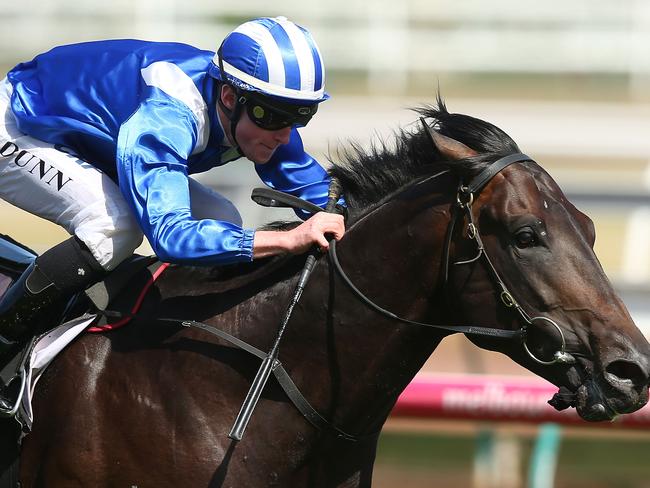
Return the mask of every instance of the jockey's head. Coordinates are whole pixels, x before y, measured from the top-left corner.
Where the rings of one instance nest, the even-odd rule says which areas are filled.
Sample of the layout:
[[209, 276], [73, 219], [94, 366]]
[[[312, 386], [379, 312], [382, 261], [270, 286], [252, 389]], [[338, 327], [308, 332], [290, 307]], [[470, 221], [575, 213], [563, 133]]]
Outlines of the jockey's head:
[[[221, 110], [230, 121], [230, 134], [233, 143], [238, 145], [236, 129], [244, 110], [250, 119], [257, 127], [270, 131], [276, 131], [290, 127], [306, 125], [317, 110], [319, 103], [330, 97], [324, 90], [324, 66], [319, 49], [308, 31], [283, 17], [254, 19], [239, 26], [224, 39], [209, 68], [209, 74], [218, 80], [219, 92], [218, 102]], [[225, 103], [224, 91], [230, 91], [231, 103]]]

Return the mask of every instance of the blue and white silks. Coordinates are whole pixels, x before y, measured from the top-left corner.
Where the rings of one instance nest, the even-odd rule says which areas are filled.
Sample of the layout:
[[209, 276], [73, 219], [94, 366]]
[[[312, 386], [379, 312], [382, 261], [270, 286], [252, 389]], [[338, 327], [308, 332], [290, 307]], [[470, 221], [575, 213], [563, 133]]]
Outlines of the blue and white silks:
[[[134, 40], [110, 40], [57, 47], [15, 67], [6, 75], [13, 87], [11, 105], [19, 130], [35, 138], [70, 149], [82, 159], [96, 167], [116, 181], [156, 254], [165, 261], [198, 264], [221, 264], [252, 260], [254, 230], [244, 229], [232, 223], [210, 219], [196, 220], [191, 215], [187, 175], [202, 172], [229, 161], [222, 157], [230, 148], [217, 117], [215, 80], [207, 74], [215, 53], [176, 43], [158, 43]], [[323, 206], [326, 202], [329, 178], [317, 161], [305, 152], [298, 132], [293, 128], [289, 143], [278, 148], [268, 163], [255, 166], [264, 184]]]

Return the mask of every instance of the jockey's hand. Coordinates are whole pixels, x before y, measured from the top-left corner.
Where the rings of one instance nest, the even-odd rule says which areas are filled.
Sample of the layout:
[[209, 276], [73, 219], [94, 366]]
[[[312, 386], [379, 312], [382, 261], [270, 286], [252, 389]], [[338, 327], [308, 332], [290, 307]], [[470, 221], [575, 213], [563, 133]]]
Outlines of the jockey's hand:
[[343, 215], [324, 212], [319, 212], [292, 230], [286, 231], [256, 231], [254, 240], [253, 257], [258, 258], [289, 252], [295, 254], [303, 253], [310, 249], [313, 245], [317, 245], [321, 251], [325, 251], [329, 248], [328, 237], [332, 237], [337, 240], [341, 238], [345, 231]]

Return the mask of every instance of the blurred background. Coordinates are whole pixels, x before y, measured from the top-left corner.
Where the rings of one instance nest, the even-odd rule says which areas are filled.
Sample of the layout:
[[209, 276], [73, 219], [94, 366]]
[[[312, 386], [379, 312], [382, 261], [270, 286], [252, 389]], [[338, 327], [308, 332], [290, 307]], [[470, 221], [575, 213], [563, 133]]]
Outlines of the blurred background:
[[[644, 0], [548, 0], [541, 2], [514, 0], [383, 0], [310, 2], [290, 0], [231, 2], [199, 0], [23, 0], [19, 2], [2, 0], [3, 22], [0, 31], [0, 67], [2, 72], [56, 45], [96, 39], [128, 37], [183, 42], [215, 51], [224, 36], [240, 23], [253, 17], [283, 15], [310, 29], [322, 51], [327, 70], [327, 90], [332, 96], [302, 133], [307, 149], [325, 165], [352, 140], [366, 146], [375, 138], [388, 138], [396, 128], [411, 125], [416, 119], [410, 108], [434, 101], [439, 90], [451, 111], [466, 113], [490, 121], [509, 133], [522, 149], [548, 170], [575, 204], [594, 219], [597, 231], [596, 250], [604, 267], [640, 327], [650, 336], [650, 44], [650, 2]], [[374, 485], [379, 487], [472, 486], [554, 486], [563, 487], [650, 487], [650, 470], [643, 454], [650, 450], [650, 437], [644, 429], [627, 430], [584, 428], [564, 428], [555, 464], [549, 468], [551, 485], [534, 485], [526, 475], [539, 427], [529, 424], [391, 419], [381, 439]], [[505, 358], [479, 350], [462, 337], [450, 337], [425, 366], [427, 372], [463, 374], [531, 375]], [[257, 207], [249, 200], [250, 188], [260, 185], [249, 162], [241, 160], [198, 177], [236, 201], [248, 228], [289, 215]], [[41, 252], [66, 237], [61, 230], [0, 202], [0, 231]], [[486, 458], [484, 449], [491, 441], [495, 446]]]

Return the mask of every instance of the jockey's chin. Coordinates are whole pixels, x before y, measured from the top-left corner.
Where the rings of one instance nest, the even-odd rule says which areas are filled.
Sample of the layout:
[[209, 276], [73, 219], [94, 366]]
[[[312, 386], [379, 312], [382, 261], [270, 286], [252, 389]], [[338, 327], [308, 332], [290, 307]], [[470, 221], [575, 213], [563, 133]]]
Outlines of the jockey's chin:
[[291, 126], [276, 130], [269, 130], [263, 129], [254, 124], [248, 117], [248, 115], [245, 111], [237, 127], [237, 141], [242, 154], [248, 159], [257, 164], [263, 164], [269, 161], [278, 147], [288, 143], [291, 135]]
[[247, 151], [242, 148], [242, 153], [251, 161], [256, 164], [265, 164], [270, 160], [278, 146], [272, 147], [266, 145], [262, 143], [259, 143]]

